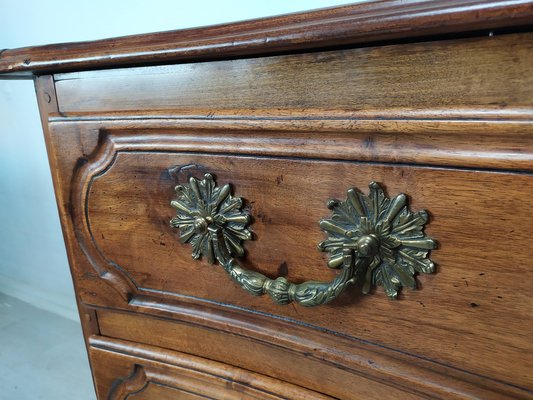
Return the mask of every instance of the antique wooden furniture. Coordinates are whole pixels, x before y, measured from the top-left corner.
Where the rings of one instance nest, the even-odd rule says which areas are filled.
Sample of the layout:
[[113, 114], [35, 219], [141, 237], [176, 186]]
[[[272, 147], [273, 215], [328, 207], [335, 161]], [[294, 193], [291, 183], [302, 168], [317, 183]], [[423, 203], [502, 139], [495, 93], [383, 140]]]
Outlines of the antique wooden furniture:
[[0, 71], [5, 78], [34, 78], [65, 237], [98, 399], [290, 398], [295, 399], [473, 399], [533, 398], [531, 319], [533, 192], [533, 34], [533, 1], [381, 1], [227, 25], [98, 41], [4, 50], [0, 55]]

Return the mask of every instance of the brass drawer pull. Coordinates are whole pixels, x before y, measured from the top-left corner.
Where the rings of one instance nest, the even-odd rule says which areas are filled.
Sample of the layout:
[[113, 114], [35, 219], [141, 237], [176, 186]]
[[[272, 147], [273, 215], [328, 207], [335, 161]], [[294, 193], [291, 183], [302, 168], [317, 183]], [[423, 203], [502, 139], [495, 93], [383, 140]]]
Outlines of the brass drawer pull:
[[177, 214], [171, 221], [171, 226], [179, 228], [181, 243], [191, 243], [193, 250], [192, 255], [195, 260], [204, 255], [210, 264], [218, 261], [238, 284], [253, 295], [269, 294], [276, 303], [285, 304], [295, 301], [305, 306], [314, 306], [327, 303], [333, 300], [348, 286], [358, 281], [362, 283], [362, 293], [368, 293], [372, 284], [383, 286], [386, 293], [390, 298], [397, 298], [398, 290], [403, 286], [416, 289], [415, 273], [433, 273], [435, 264], [428, 258], [429, 250], [436, 248], [436, 242], [422, 232], [429, 216], [426, 211], [412, 212], [408, 209], [406, 195], [400, 194], [391, 199], [386, 197], [380, 185], [374, 182], [369, 185], [371, 191], [367, 196], [353, 188], [348, 190], [346, 201], [330, 200], [327, 205], [332, 212], [330, 218], [321, 220], [319, 225], [328, 235], [327, 239], [317, 245], [319, 250], [330, 253], [328, 267], [340, 269], [340, 273], [330, 282], [309, 281], [298, 284], [292, 283], [283, 277], [271, 279], [260, 273], [242, 268], [232, 255], [243, 256], [242, 240], [252, 240], [252, 234], [247, 228], [249, 216], [242, 208], [242, 198], [232, 196], [230, 186], [217, 187], [212, 174], [206, 174], [202, 180], [191, 177], [188, 184], [176, 186], [177, 197], [170, 204], [177, 209]]

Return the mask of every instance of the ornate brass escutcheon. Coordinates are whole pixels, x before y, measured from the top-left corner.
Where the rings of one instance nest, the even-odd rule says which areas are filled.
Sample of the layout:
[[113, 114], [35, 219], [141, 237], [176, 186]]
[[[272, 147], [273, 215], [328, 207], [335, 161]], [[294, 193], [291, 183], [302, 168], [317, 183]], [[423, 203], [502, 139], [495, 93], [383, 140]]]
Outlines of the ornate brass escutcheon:
[[353, 188], [347, 190], [347, 200], [330, 200], [327, 204], [332, 216], [319, 222], [320, 226], [329, 237], [318, 245], [318, 250], [330, 253], [328, 267], [341, 270], [331, 282], [308, 281], [300, 284], [291, 283], [284, 277], [271, 279], [260, 273], [241, 267], [233, 256], [244, 256], [242, 241], [252, 239], [251, 232], [247, 229], [250, 219], [248, 214], [242, 210], [242, 198], [232, 196], [229, 184], [218, 188], [211, 174], [205, 174], [203, 179], [190, 178], [188, 184], [175, 186], [177, 196], [170, 204], [178, 211], [170, 225], [179, 229], [181, 242], [192, 244], [192, 255], [194, 259], [205, 257], [209, 263], [219, 262], [233, 280], [253, 295], [269, 294], [276, 303], [285, 304], [295, 301], [305, 306], [314, 306], [327, 303], [333, 300], [348, 286], [356, 282], [361, 282], [363, 293], [368, 293], [372, 285], [382, 285], [389, 298], [396, 298], [401, 287], [416, 288], [415, 273], [433, 273], [435, 264], [428, 258], [429, 251], [436, 248], [436, 242], [422, 233], [429, 216], [426, 211], [411, 212], [407, 205], [407, 198], [403, 193], [389, 199], [379, 184], [374, 182], [369, 185], [370, 193], [366, 195]]

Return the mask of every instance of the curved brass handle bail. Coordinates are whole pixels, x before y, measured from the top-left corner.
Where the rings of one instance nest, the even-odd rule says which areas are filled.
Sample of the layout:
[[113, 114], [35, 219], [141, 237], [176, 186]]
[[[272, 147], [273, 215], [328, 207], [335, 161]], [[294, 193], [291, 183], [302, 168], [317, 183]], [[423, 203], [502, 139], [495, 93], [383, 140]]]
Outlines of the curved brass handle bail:
[[342, 270], [332, 281], [328, 282], [307, 281], [299, 284], [292, 283], [283, 277], [271, 279], [260, 273], [243, 268], [230, 255], [224, 243], [222, 229], [210, 227], [209, 232], [214, 244], [214, 249], [217, 261], [223, 266], [233, 280], [250, 293], [257, 296], [267, 294], [278, 304], [288, 304], [295, 301], [305, 306], [314, 306], [327, 303], [335, 299], [346, 287], [355, 282], [358, 274], [368, 263], [369, 258], [356, 255], [358, 249], [344, 248], [343, 253]]
[[229, 185], [217, 187], [211, 174], [206, 174], [202, 180], [191, 177], [188, 185], [176, 185], [177, 198], [170, 203], [177, 211], [176, 217], [171, 220], [171, 226], [179, 228], [182, 243], [190, 242], [193, 248], [192, 258], [206, 257], [209, 263], [219, 262], [234, 281], [251, 294], [258, 296], [266, 293], [278, 304], [288, 304], [294, 301], [306, 306], [314, 306], [327, 303], [335, 299], [350, 285], [358, 281], [363, 282], [363, 293], [368, 293], [371, 284], [382, 284], [389, 297], [396, 298], [400, 286], [416, 287], [415, 272], [431, 273], [434, 269], [433, 263], [427, 258], [428, 250], [436, 248], [436, 242], [423, 234], [423, 228], [427, 220], [427, 212], [412, 213], [406, 206], [406, 196], [401, 194], [392, 199], [387, 198], [377, 183], [370, 183], [371, 192], [367, 197], [354, 189], [349, 189], [347, 201], [331, 200], [327, 205], [332, 211], [331, 218], [320, 221], [321, 228], [327, 232], [329, 237], [318, 245], [318, 249], [330, 253], [329, 267], [341, 269], [339, 273], [331, 282], [309, 281], [295, 284], [282, 277], [271, 279], [260, 273], [242, 268], [231, 254], [243, 255], [242, 240], [251, 240], [252, 234], [247, 228], [249, 217], [242, 209], [242, 199], [232, 196]]

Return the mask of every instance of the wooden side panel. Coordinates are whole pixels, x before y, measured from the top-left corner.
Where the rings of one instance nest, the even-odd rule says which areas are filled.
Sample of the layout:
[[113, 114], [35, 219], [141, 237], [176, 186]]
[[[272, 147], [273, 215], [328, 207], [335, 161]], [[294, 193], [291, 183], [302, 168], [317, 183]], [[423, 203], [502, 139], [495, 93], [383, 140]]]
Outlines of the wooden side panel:
[[211, 117], [225, 109], [331, 109], [358, 110], [400, 108], [489, 107], [508, 108], [531, 105], [531, 88], [533, 84], [533, 67], [530, 61], [533, 55], [533, 34], [525, 33], [481, 38], [375, 47], [272, 57], [177, 65], [62, 74], [56, 75], [59, 108], [62, 113], [134, 111], [143, 110], [206, 110]]
[[[48, 155], [56, 199], [61, 221], [62, 230], [67, 248], [67, 254], [72, 273], [74, 274], [73, 266], [76, 258], [80, 256], [75, 249], [77, 247], [75, 243], [69, 239], [72, 226], [69, 219], [65, 218], [64, 202], [60, 201], [61, 196], [64, 196], [64, 180], [68, 174], [63, 170], [59, 161], [61, 155], [57, 153], [58, 149], [55, 145], [48, 122], [50, 115], [58, 112], [57, 100], [53, 78], [51, 75], [44, 75], [35, 78], [35, 86], [44, 136]], [[95, 311], [82, 303], [78, 295], [80, 288], [78, 285], [78, 280], [74, 279], [73, 282], [76, 292], [76, 300], [77, 304], [86, 347], [88, 351], [88, 337], [99, 333], [99, 329], [96, 316]]]

